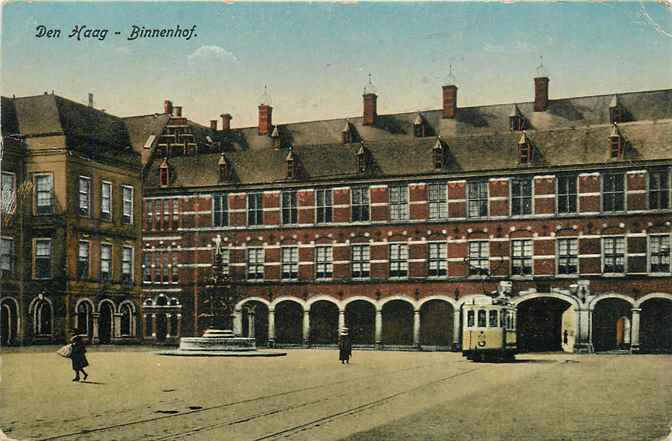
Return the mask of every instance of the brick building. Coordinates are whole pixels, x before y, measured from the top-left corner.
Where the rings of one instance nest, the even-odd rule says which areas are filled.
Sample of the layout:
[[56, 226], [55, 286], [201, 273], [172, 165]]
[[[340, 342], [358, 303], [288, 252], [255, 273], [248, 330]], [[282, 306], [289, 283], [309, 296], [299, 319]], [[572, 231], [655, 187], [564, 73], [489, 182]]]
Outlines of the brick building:
[[[228, 113], [204, 127], [190, 121], [167, 100], [163, 114], [143, 117], [154, 130], [146, 145], [144, 186], [143, 283], [145, 341], [174, 341], [180, 335], [199, 335], [207, 325], [202, 318], [210, 306], [204, 290], [213, 256], [213, 238], [220, 236], [227, 249], [229, 274], [243, 299], [236, 307], [236, 332], [255, 336], [261, 345], [334, 345], [339, 327], [348, 326], [357, 345], [384, 347], [456, 348], [460, 340], [460, 306], [474, 296], [495, 290], [499, 281], [512, 280], [514, 301], [518, 304], [520, 346], [525, 350], [599, 351], [620, 348], [654, 351], [672, 349], [672, 282], [670, 266], [670, 177], [672, 154], [672, 89], [550, 100], [548, 77], [534, 78], [534, 101], [463, 108], [457, 107], [457, 86], [442, 87], [442, 109], [390, 115], [378, 114], [378, 96], [365, 88], [362, 115], [349, 118], [275, 125], [270, 105], [261, 103], [257, 127], [233, 129]], [[156, 120], [167, 117], [162, 127]]]

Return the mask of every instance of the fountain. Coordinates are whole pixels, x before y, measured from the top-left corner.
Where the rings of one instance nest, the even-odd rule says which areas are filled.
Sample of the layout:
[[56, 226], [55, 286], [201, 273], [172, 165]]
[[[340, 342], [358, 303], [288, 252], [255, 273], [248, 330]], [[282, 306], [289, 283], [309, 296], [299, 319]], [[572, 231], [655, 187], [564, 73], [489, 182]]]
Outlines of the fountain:
[[[211, 270], [212, 274], [206, 289], [208, 296], [207, 302], [210, 307], [210, 311], [199, 315], [199, 318], [210, 319], [209, 327], [201, 337], [181, 337], [178, 349], [160, 352], [161, 355], [186, 356], [218, 356], [241, 357], [257, 357], [284, 356], [287, 352], [257, 350], [255, 338], [238, 336], [233, 331], [233, 324], [235, 319], [234, 308], [240, 297], [232, 283], [229, 275], [224, 273], [223, 257], [221, 243], [221, 235], [212, 240], [215, 242], [215, 255]], [[219, 328], [221, 318], [224, 318], [223, 329]], [[219, 317], [219, 311], [227, 311], [223, 317]]]

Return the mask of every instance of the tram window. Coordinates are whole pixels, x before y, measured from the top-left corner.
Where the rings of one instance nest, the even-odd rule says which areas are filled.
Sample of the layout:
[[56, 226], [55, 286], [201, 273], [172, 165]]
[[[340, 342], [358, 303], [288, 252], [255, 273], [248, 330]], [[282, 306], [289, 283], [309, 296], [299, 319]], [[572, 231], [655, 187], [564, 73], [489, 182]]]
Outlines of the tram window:
[[473, 310], [469, 310], [467, 313], [467, 326], [469, 327], [473, 327], [474, 325], [474, 312]]
[[498, 311], [496, 310], [490, 310], [489, 313], [489, 327], [498, 327]]
[[486, 327], [486, 311], [484, 310], [479, 310], [478, 313], [478, 327]]

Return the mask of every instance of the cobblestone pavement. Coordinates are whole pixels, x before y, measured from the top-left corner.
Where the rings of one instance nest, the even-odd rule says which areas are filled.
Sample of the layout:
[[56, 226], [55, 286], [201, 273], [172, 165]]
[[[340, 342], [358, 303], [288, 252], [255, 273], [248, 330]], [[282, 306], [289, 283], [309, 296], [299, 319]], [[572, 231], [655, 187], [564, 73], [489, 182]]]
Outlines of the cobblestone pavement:
[[294, 440], [317, 441], [340, 440], [533, 440], [537, 441], [662, 440], [669, 434], [672, 421], [672, 356], [657, 356], [542, 354], [520, 354], [518, 362], [510, 364], [474, 364], [453, 353], [355, 352], [351, 365], [340, 365], [337, 352], [329, 350], [290, 350], [288, 356], [261, 359], [164, 357], [147, 350], [128, 348], [115, 350], [90, 348], [89, 382], [73, 384], [69, 361], [56, 355], [53, 349], [4, 352], [2, 356], [0, 427], [10, 438], [21, 440], [213, 440]]

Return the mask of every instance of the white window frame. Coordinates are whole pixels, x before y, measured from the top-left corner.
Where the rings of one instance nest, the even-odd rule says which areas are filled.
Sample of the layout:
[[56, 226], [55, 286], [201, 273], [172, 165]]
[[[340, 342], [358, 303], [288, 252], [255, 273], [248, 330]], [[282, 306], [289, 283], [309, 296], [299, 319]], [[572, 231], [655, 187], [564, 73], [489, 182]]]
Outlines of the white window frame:
[[[122, 282], [124, 282], [125, 276], [129, 276], [128, 282], [133, 283], [134, 281], [134, 270], [133, 272], [134, 264], [134, 257], [135, 259], [134, 247], [129, 245], [124, 245], [122, 248], [122, 263], [121, 268], [122, 278]], [[126, 251], [130, 251], [130, 260], [126, 260]], [[127, 273], [123, 265], [128, 264], [129, 271]]]
[[[353, 186], [350, 191], [351, 201], [351, 221], [359, 223], [370, 222], [371, 218], [370, 194], [370, 190], [369, 186]], [[355, 201], [355, 193], [361, 195], [361, 199], [367, 199], [364, 201]], [[358, 219], [355, 219], [355, 215], [356, 209], [358, 214]], [[366, 216], [362, 216], [364, 208], [366, 211]], [[361, 218], [366, 217], [365, 220]]]
[[315, 280], [331, 280], [333, 277], [333, 246], [315, 246]]
[[[429, 220], [440, 220], [449, 218], [448, 207], [448, 190], [446, 182], [433, 182], [428, 184], [428, 203], [429, 211], [428, 216]], [[438, 197], [432, 198], [432, 196], [438, 194]]]
[[[280, 195], [281, 209], [281, 221], [283, 225], [296, 225], [298, 222], [298, 192], [295, 190], [283, 190]], [[289, 199], [289, 203], [286, 205], [285, 198], [286, 194]], [[285, 220], [285, 214], [287, 213], [289, 219]]]
[[[79, 280], [90, 278], [91, 270], [91, 242], [88, 240], [79, 240], [78, 244], [77, 265], [77, 275]], [[85, 260], [81, 258], [86, 257], [86, 271], [83, 275], [79, 265]], [[84, 257], [81, 253], [84, 248], [86, 250], [86, 254]]]
[[[213, 193], [212, 198], [212, 220], [213, 226], [218, 227], [229, 227], [229, 220], [228, 193], [219, 192], [221, 193]], [[218, 211], [217, 206], [218, 204], [220, 208]]]
[[[134, 187], [127, 185], [122, 185], [122, 224], [132, 225], [134, 221]], [[130, 199], [126, 199], [126, 191], [130, 190]], [[127, 211], [127, 201], [130, 205], [130, 209], [131, 210]], [[125, 217], [128, 217], [128, 221], [125, 221]]]
[[391, 279], [407, 279], [409, 276], [409, 247], [408, 243], [393, 243], [389, 245], [389, 273]]
[[[249, 192], [246, 196], [246, 202], [247, 206], [246, 211], [246, 221], [248, 226], [257, 226], [264, 225], [263, 206], [263, 192]], [[258, 197], [258, 207], [251, 207], [250, 204], [253, 195], [256, 200]], [[255, 221], [254, 223], [250, 222], [252, 214]]]
[[[48, 280], [53, 278], [53, 244], [51, 238], [33, 238], [33, 278], [36, 280]], [[49, 252], [48, 256], [49, 262], [49, 276], [38, 276], [37, 262], [39, 258], [37, 253], [38, 251], [38, 243], [45, 242], [49, 244], [48, 248]], [[42, 259], [46, 259], [46, 257], [41, 257]]]
[[[533, 247], [533, 240], [530, 238], [523, 238], [519, 239], [511, 239], [511, 271], [510, 273], [512, 277], [521, 278], [528, 278], [534, 276]], [[514, 275], [514, 268], [519, 268], [523, 271]], [[529, 273], [524, 273], [525, 268], [529, 268]], [[516, 262], [520, 263], [522, 265], [515, 265]]]
[[[333, 189], [329, 188], [330, 189], [315, 189], [315, 197], [316, 209], [315, 220], [317, 224], [328, 224], [333, 222]], [[322, 204], [320, 204], [320, 194], [324, 194]], [[328, 205], [326, 202], [326, 195], [328, 195]], [[320, 220], [320, 214], [322, 214], [322, 220]], [[328, 220], [325, 220], [327, 216], [328, 212]]]
[[[576, 215], [579, 211], [579, 201], [578, 203], [579, 196], [578, 187], [579, 189], [578, 175], [572, 174], [562, 174], [560, 175], [556, 175], [555, 183], [556, 191], [556, 214], [561, 215]], [[564, 178], [574, 181], [574, 193], [560, 193], [561, 190], [560, 185], [560, 180]], [[568, 201], [573, 195], [574, 201], [574, 211], [560, 211], [560, 199], [565, 197]]]
[[[466, 212], [467, 218], [471, 218], [475, 219], [484, 218], [488, 217], [489, 213], [489, 186], [488, 181], [480, 180], [475, 180], [473, 181], [467, 181], [466, 188]], [[478, 203], [479, 211], [478, 215], [471, 215], [472, 191], [472, 185], [483, 185], [485, 189], [485, 197], [478, 197], [473, 199], [473, 203]], [[480, 215], [483, 201], [485, 201], [485, 213]], [[479, 191], [480, 194], [480, 188]]]
[[265, 253], [263, 248], [259, 247], [256, 247], [247, 249], [246, 270], [246, 277], [248, 281], [264, 281], [264, 273]]
[[[91, 217], [92, 199], [92, 182], [91, 177], [85, 176], [80, 175], [78, 179], [78, 215], [84, 217]], [[86, 184], [83, 192], [82, 184]]]
[[299, 250], [298, 246], [285, 246], [281, 248], [281, 280], [286, 281], [298, 281], [299, 263]]
[[[556, 240], [556, 275], [559, 277], [578, 277], [579, 273], [580, 273], [578, 245], [578, 237], [558, 237]], [[576, 271], [571, 273], [560, 273], [560, 267], [569, 265], [562, 265], [561, 262], [570, 262], [575, 261]], [[563, 248], [562, 243], [574, 244]], [[570, 254], [573, 250], [576, 254]]]
[[[647, 238], [647, 266], [648, 272], [652, 275], [669, 275], [672, 271], [672, 257], [670, 253], [672, 246], [672, 238], [668, 232], [664, 234], [649, 234]], [[667, 244], [667, 255], [663, 254], [659, 252], [661, 260], [667, 260], [667, 271], [653, 271], [652, 267], [653, 265], [653, 242], [658, 239], [665, 240], [666, 238]]]
[[358, 280], [365, 280], [369, 279], [371, 275], [370, 264], [370, 244], [353, 244], [351, 247], [351, 270], [352, 278]]
[[[101, 281], [110, 282], [113, 280], [113, 244], [108, 242], [101, 242], [100, 249], [100, 253], [99, 278]], [[109, 270], [108, 272], [109, 276], [105, 279], [103, 276], [104, 273], [103, 268], [103, 263], [109, 261]], [[109, 255], [109, 259], [103, 259], [104, 253], [104, 249], [109, 247], [110, 252]]]
[[[101, 218], [105, 220], [112, 220], [113, 206], [113, 186], [112, 182], [103, 180], [101, 183]], [[105, 196], [105, 188], [109, 188], [109, 194], [107, 198]], [[107, 211], [105, 206], [106, 204], [106, 199], [108, 204]]]
[[[0, 271], [2, 271], [3, 275], [13, 276], [15, 274], [16, 264], [16, 247], [15, 242], [13, 237], [6, 237], [4, 236], [0, 238], [0, 241], [8, 244], [7, 253], [5, 253], [5, 248], [0, 245]], [[4, 263], [3, 260], [7, 260], [9, 268], [3, 268]]]
[[[627, 271], [627, 245], [625, 236], [605, 236], [601, 238], [601, 254], [602, 258], [601, 267], [601, 272], [605, 275], [610, 275], [623, 276]], [[606, 249], [608, 241], [615, 241], [614, 243], [617, 247], [619, 238], [622, 242], [623, 256], [623, 272], [618, 272], [610, 271], [612, 272], [605, 271], [606, 267], [607, 256]], [[619, 255], [614, 253], [615, 258], [618, 258]]]
[[407, 221], [409, 218], [409, 189], [407, 184], [399, 184], [397, 185], [392, 185], [388, 187], [389, 195], [389, 203], [390, 221]]
[[[54, 177], [52, 173], [37, 173], [33, 175], [34, 184], [35, 200], [34, 199], [35, 207], [35, 215], [39, 216], [43, 215], [45, 216], [54, 214]], [[47, 178], [51, 187], [47, 190], [39, 190], [39, 181], [43, 178]], [[39, 205], [40, 195], [48, 192], [49, 205]], [[46, 211], [41, 213], [39, 207], [49, 207], [48, 212]]]
[[3, 186], [0, 187], [1, 194], [0, 205], [0, 211], [5, 214], [9, 214], [13, 213], [16, 209], [16, 174], [13, 172], [9, 172], [3, 171], [1, 174], [1, 178], [0, 183], [4, 183], [6, 177], [9, 177], [11, 180], [11, 188], [7, 189]]
[[428, 242], [427, 255], [427, 273], [429, 278], [444, 278], [448, 276], [448, 267], [447, 246], [447, 242]]
[[[479, 268], [489, 272], [490, 268], [490, 244], [488, 240], [468, 240], [469, 272], [468, 277], [482, 277], [481, 274], [472, 273], [472, 268]], [[475, 258], [478, 265], [474, 265], [472, 258]], [[472, 245], [477, 246], [477, 250], [472, 250]], [[478, 255], [473, 254], [472, 251], [478, 251]], [[485, 261], [485, 265], [481, 263]]]
[[[627, 183], [626, 174], [623, 172], [615, 172], [611, 173], [606, 173], [602, 174], [601, 185], [601, 211], [604, 213], [625, 213], [627, 210], [627, 197], [626, 199], [627, 191]], [[610, 176], [620, 176], [622, 179], [623, 186], [621, 191], [606, 191], [607, 177]], [[620, 210], [613, 209], [609, 210], [606, 209], [606, 203], [608, 196], [615, 197], [620, 194], [621, 195], [622, 201], [622, 209]]]
[[[534, 189], [533, 178], [529, 177], [515, 177], [510, 179], [509, 183], [510, 191], [509, 206], [510, 204], [510, 213], [511, 217], [518, 217], [531, 216], [534, 212], [533, 202], [534, 200]], [[529, 183], [529, 194], [524, 194], [514, 195], [514, 185], [517, 183]], [[526, 200], [529, 204], [529, 211], [524, 213], [525, 204]], [[519, 206], [521, 212], [517, 213], [514, 213], [514, 206]], [[521, 185], [521, 192], [523, 187]]]

